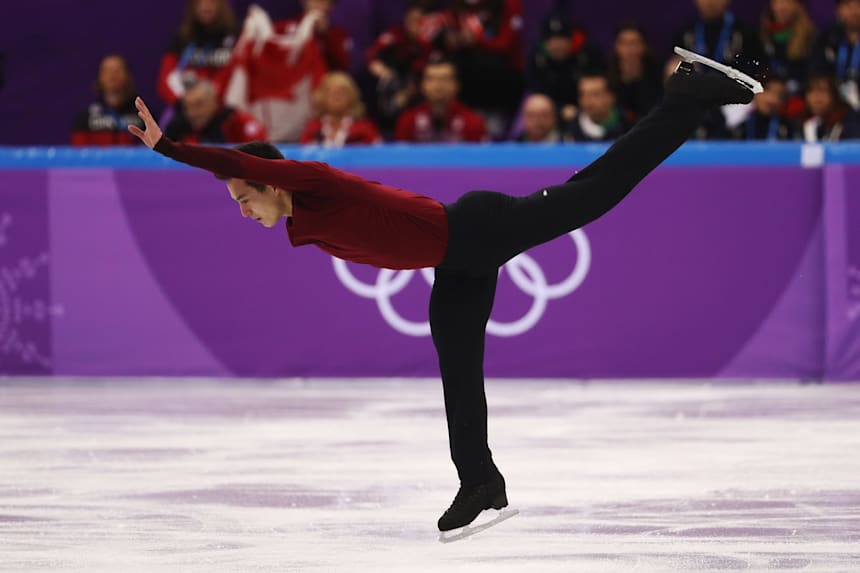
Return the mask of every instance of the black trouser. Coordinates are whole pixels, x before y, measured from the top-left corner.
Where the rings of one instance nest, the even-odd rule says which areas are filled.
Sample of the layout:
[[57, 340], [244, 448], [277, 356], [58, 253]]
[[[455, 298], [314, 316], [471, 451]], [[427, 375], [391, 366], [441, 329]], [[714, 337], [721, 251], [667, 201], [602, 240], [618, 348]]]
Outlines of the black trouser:
[[483, 364], [486, 326], [493, 306], [499, 267], [519, 253], [581, 227], [603, 215], [616, 205], [650, 172], [677, 149], [698, 126], [706, 110], [698, 105], [676, 96], [667, 99], [608, 149], [605, 154], [562, 184], [545, 188], [525, 197], [513, 197], [492, 191], [471, 191], [446, 207], [449, 220], [449, 246], [443, 262], [436, 268], [429, 313], [433, 341], [437, 351], [443, 384], [451, 454], [462, 484], [471, 485], [486, 482], [496, 471], [487, 442], [487, 408], [484, 387]]

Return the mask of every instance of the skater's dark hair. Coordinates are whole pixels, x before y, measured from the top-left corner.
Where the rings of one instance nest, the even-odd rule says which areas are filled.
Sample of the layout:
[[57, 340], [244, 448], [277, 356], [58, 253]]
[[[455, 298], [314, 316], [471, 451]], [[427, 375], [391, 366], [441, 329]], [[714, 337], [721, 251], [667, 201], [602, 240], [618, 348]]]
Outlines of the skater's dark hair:
[[[280, 152], [276, 146], [268, 142], [260, 141], [254, 141], [235, 146], [234, 149], [250, 155], [266, 159], [275, 160], [285, 159], [284, 155]], [[266, 186], [261, 184], [250, 181], [246, 181], [246, 183], [259, 191], [263, 191]], [[219, 174], [215, 174], [216, 178], [223, 181], [231, 178]]]

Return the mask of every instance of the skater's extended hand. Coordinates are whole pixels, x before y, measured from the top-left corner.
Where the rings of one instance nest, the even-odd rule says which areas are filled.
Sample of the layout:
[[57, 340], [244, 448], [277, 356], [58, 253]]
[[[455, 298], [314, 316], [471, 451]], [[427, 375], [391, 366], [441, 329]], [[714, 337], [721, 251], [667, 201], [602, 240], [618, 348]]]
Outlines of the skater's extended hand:
[[138, 110], [139, 117], [144, 121], [145, 127], [145, 131], [134, 125], [129, 125], [128, 130], [137, 137], [150, 149], [154, 148], [162, 136], [162, 132], [147, 106], [139, 96], [135, 100], [135, 105]]

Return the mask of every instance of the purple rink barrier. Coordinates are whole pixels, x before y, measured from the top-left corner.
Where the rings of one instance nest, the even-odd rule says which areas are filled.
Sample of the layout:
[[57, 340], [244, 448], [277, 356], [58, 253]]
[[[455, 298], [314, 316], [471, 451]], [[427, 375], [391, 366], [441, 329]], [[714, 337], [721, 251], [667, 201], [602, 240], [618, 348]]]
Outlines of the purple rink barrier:
[[[208, 174], [189, 169], [57, 169], [0, 171], [0, 372], [7, 374], [209, 376], [437, 376], [435, 358], [426, 323], [429, 283], [425, 272], [397, 273], [337, 262], [314, 247], [291, 248], [283, 228], [268, 230], [242, 217], [221, 183]], [[577, 233], [536, 249], [504, 268], [487, 343], [486, 374], [505, 377], [753, 377], [855, 379], [860, 375], [860, 230], [860, 200], [848, 191], [860, 168], [833, 165], [812, 169], [790, 166], [660, 168], [611, 213]], [[490, 189], [521, 195], [569, 177], [573, 168], [364, 168], [353, 168], [358, 174], [448, 201], [471, 189]]]

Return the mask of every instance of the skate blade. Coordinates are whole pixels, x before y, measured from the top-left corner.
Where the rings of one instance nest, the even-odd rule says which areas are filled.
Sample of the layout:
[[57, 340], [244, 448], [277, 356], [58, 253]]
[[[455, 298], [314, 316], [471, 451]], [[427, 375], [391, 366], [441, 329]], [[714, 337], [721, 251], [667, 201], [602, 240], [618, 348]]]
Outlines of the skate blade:
[[676, 46], [673, 51], [684, 61], [691, 63], [699, 63], [716, 70], [737, 81], [749, 89], [755, 94], [762, 93], [764, 89], [761, 83], [754, 78], [736, 69], [691, 51]]
[[476, 525], [471, 524], [464, 527], [461, 530], [452, 532], [442, 532], [439, 538], [439, 542], [444, 543], [449, 543], [465, 539], [501, 523], [519, 514], [519, 510], [513, 509], [506, 509], [499, 512], [494, 518], [487, 522]]

